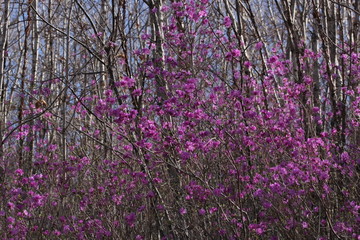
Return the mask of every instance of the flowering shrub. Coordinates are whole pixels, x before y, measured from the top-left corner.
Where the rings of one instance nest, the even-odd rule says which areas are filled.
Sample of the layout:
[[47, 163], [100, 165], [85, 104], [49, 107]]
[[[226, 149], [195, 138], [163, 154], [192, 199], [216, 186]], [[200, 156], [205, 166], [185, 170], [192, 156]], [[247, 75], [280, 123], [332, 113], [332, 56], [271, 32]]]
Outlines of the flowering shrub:
[[[77, 124], [67, 123], [75, 132], [67, 132], [67, 152], [64, 156], [64, 145], [58, 136], [65, 131], [50, 108], [31, 124], [11, 125], [7, 130], [6, 146], [2, 160], [6, 180], [1, 183], [1, 223], [0, 236], [4, 239], [148, 239], [152, 237], [167, 239], [360, 239], [359, 150], [360, 55], [348, 47], [344, 47], [335, 71], [329, 69], [326, 50], [315, 52], [303, 44], [296, 63], [283, 52], [281, 44], [274, 47], [259, 40], [246, 47], [231, 30], [236, 21], [227, 15], [217, 21], [211, 21], [210, 1], [183, 1], [166, 4], [160, 9], [151, 9], [153, 15], [163, 12], [168, 21], [162, 26], [164, 37], [162, 57], [152, 37], [144, 34], [141, 38], [147, 48], [141, 47], [131, 54], [140, 59], [133, 75], [123, 76], [99, 92], [90, 91], [84, 96], [75, 96], [69, 106], [69, 117], [78, 119]], [[39, 138], [32, 150], [31, 168], [22, 164], [15, 146], [32, 138]], [[345, 74], [342, 86], [332, 86], [337, 72]], [[178, 22], [189, 21], [188, 28], [182, 28]], [[43, 137], [50, 132], [56, 132], [52, 137]], [[23, 116], [31, 116], [33, 109]], [[318, 79], [313, 73], [319, 71]], [[316, 97], [313, 88], [318, 88]], [[264, 56], [270, 48], [271, 54]]]

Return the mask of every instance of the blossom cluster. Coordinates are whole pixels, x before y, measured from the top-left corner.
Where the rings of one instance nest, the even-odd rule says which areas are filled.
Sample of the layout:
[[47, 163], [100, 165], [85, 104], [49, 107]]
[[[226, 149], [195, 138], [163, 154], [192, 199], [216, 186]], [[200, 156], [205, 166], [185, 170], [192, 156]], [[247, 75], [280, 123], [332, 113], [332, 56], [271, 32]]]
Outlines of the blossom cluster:
[[[298, 64], [290, 61], [280, 48], [274, 48], [264, 62], [260, 57], [270, 46], [259, 40], [245, 50], [244, 45], [228, 33], [234, 21], [228, 15], [217, 23], [207, 20], [211, 14], [206, 10], [210, 1], [178, 1], [165, 6], [160, 10], [169, 16], [169, 21], [164, 26], [164, 60], [149, 59], [142, 61], [134, 75], [123, 77], [99, 93], [93, 90], [87, 96], [77, 98], [70, 108], [72, 116], [85, 124], [73, 127], [78, 133], [69, 133], [67, 155], [63, 155], [63, 147], [56, 137], [40, 139], [34, 147], [31, 161], [34, 167], [30, 172], [14, 160], [20, 158], [14, 149], [6, 149], [3, 162], [6, 181], [0, 183], [2, 205], [0, 209], [1, 226], [0, 237], [6, 239], [120, 239], [128, 237], [132, 239], [149, 239], [155, 230], [164, 239], [360, 239], [360, 207], [358, 182], [360, 174], [358, 136], [360, 104], [360, 55], [345, 49], [341, 56], [344, 63], [338, 70], [349, 74], [348, 85], [338, 90], [339, 98], [334, 101], [324, 88], [319, 90], [318, 101], [314, 101], [314, 88], [316, 84], [324, 85], [330, 82], [323, 53], [304, 48]], [[15, 144], [21, 141], [31, 141], [29, 136], [41, 138], [41, 131], [55, 130], [59, 134], [65, 132], [50, 114], [36, 120], [35, 125], [25, 124], [16, 130], [8, 140]], [[147, 57], [156, 48], [150, 47], [136, 50], [134, 55]], [[178, 19], [192, 21], [189, 29], [179, 29]], [[162, 87], [165, 93], [159, 98], [157, 88], [160, 78], [165, 83]], [[315, 79], [312, 73], [318, 65], [320, 79]], [[252, 51], [254, 57], [249, 60], [247, 51]], [[149, 38], [144, 35], [143, 41], [150, 44]], [[161, 70], [157, 61], [163, 61]], [[302, 70], [302, 75], [293, 74]]]

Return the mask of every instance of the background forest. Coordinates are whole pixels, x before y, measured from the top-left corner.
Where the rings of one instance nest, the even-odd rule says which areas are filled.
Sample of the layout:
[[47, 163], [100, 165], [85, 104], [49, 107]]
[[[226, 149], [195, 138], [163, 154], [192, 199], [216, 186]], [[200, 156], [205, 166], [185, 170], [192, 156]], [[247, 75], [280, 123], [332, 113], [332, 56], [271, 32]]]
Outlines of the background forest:
[[354, 0], [49, 0], [2, 0], [0, 7], [0, 239], [282, 239], [360, 239], [360, 104], [359, 1]]

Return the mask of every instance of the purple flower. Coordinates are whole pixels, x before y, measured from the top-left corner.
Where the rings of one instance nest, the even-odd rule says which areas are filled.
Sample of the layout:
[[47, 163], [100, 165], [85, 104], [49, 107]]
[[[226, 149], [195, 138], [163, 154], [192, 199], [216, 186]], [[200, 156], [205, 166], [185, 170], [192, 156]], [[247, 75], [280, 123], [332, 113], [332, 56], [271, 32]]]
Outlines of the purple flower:
[[19, 176], [22, 176], [24, 173], [25, 172], [21, 169], [17, 169], [16, 171], [15, 169], [15, 174]]
[[185, 215], [187, 212], [186, 208], [180, 208], [179, 212], [181, 215]]
[[247, 61], [245, 61], [244, 64], [245, 67], [250, 68], [252, 66], [251, 62]]
[[260, 50], [263, 46], [264, 45], [261, 41], [255, 44], [255, 48], [256, 50]]
[[136, 89], [131, 93], [135, 96], [141, 96], [142, 94], [142, 90], [140, 89]]
[[135, 80], [129, 77], [125, 76], [119, 83], [120, 86], [125, 87], [129, 87], [129, 88], [134, 86], [135, 82]]
[[234, 58], [240, 57], [241, 55], [241, 51], [238, 49], [235, 49], [231, 50], [232, 51], [226, 53], [225, 58], [227, 61], [231, 61]]
[[302, 226], [304, 229], [308, 228], [308, 223], [307, 222], [303, 222], [302, 225]]
[[256, 233], [259, 235], [261, 235], [265, 232], [264, 231], [261, 227], [256, 229]]
[[15, 222], [15, 218], [12, 217], [8, 217], [7, 220], [10, 224], [14, 224]]
[[15, 208], [15, 204], [11, 202], [8, 202], [7, 205], [10, 210], [14, 210]]
[[57, 148], [57, 145], [53, 144], [50, 144], [48, 148], [48, 149], [50, 152], [54, 152]]
[[278, 57], [277, 56], [273, 56], [269, 58], [268, 62], [271, 63], [275, 63], [278, 59]]
[[231, 27], [232, 22], [230, 17], [229, 16], [225, 16], [223, 22], [223, 23], [227, 29], [228, 28]]
[[202, 209], [198, 210], [199, 215], [205, 215], [206, 211], [205, 209], [201, 208]]
[[116, 205], [120, 205], [122, 202], [122, 198], [123, 200], [124, 195], [114, 195], [112, 196], [112, 200]]
[[207, 12], [205, 11], [199, 11], [199, 13], [198, 13], [200, 17], [204, 17], [207, 16]]
[[133, 212], [131, 212], [131, 213], [125, 216], [125, 220], [127, 224], [131, 227], [134, 227], [135, 226], [136, 214]]
[[215, 207], [209, 209], [209, 213], [211, 214], [217, 211], [218, 209]]
[[313, 109], [312, 109], [314, 113], [316, 113], [320, 111], [320, 108], [318, 107], [313, 107]]
[[307, 76], [305, 77], [304, 78], [304, 83], [306, 84], [310, 84], [314, 81], [313, 80], [311, 77]]
[[239, 57], [241, 56], [241, 51], [238, 49], [233, 49], [231, 52], [233, 57], [236, 57], [234, 58]]
[[32, 200], [35, 206], [42, 206], [44, 202], [44, 196], [38, 195], [40, 194], [35, 194], [32, 198]]

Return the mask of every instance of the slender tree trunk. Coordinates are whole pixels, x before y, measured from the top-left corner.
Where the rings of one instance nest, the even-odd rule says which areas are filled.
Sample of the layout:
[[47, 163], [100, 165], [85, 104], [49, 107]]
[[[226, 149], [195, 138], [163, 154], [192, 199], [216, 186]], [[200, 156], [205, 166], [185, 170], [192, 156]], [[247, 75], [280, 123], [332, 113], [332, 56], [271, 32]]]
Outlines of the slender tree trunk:
[[[4, 73], [7, 55], [6, 50], [7, 43], [8, 39], [9, 11], [9, 0], [6, 0], [3, 2], [4, 6], [2, 13], [2, 17], [0, 19], [0, 79], [0, 161], [3, 162], [4, 158], [4, 147], [2, 141], [4, 137], [4, 133], [6, 124], [6, 103], [5, 105], [6, 98], [5, 79]], [[5, 191], [3, 184], [5, 180], [6, 172], [6, 166], [0, 166], [0, 191], [4, 193]], [[4, 194], [0, 194], [1, 198], [0, 206], [0, 210], [4, 211], [6, 207], [6, 199]], [[6, 214], [0, 220], [1, 226], [5, 226], [6, 222]], [[5, 238], [7, 237], [5, 234]]]
[[[6, 123], [6, 119], [5, 115], [6, 109], [6, 94], [7, 90], [5, 88], [5, 80], [4, 71], [6, 60], [6, 58], [7, 54], [6, 49], [8, 38], [9, 12], [9, 0], [5, 0], [3, 4], [4, 4], [0, 25], [1, 26], [0, 33], [0, 140], [2, 140], [4, 136], [4, 132]], [[4, 158], [3, 157], [4, 152], [3, 148], [3, 144], [1, 142], [0, 147], [0, 159]]]
[[[20, 97], [18, 108], [18, 118], [19, 126], [23, 125], [26, 96], [25, 92], [26, 92], [25, 86], [26, 80], [28, 60], [29, 41], [32, 28], [32, 24], [33, 20], [31, 18], [31, 11], [30, 7], [28, 7], [26, 19], [27, 19], [25, 30], [25, 35], [23, 45], [23, 59], [21, 71], [20, 76], [20, 94], [19, 99]], [[31, 165], [24, 156], [24, 153], [25, 137], [21, 137], [19, 140], [18, 157], [19, 155], [19, 167], [24, 170], [25, 175], [29, 175], [31, 171]], [[25, 17], [25, 11], [24, 13], [24, 19]], [[21, 132], [21, 127], [19, 129]]]
[[[322, 109], [321, 110], [320, 93], [320, 80], [319, 69], [319, 65], [317, 61], [315, 61], [314, 66], [314, 70], [312, 73], [312, 78], [314, 82], [313, 87], [313, 106], [318, 108], [319, 112], [315, 114], [316, 126], [316, 135], [319, 136], [319, 135], [322, 131], [322, 125], [317, 122], [320, 120]], [[313, 27], [313, 32], [311, 36], [311, 45], [312, 51], [317, 54], [319, 50], [318, 47], [319, 31], [319, 27], [317, 23], [314, 20]], [[315, 18], [319, 13], [319, 7], [318, 0], [314, 0], [313, 3], [313, 17]]]
[[[32, 10], [31, 14], [33, 19], [32, 27], [33, 26], [32, 32], [33, 36], [32, 37], [32, 63], [31, 76], [29, 90], [31, 92], [34, 90], [36, 81], [40, 81], [41, 83], [41, 79], [38, 79], [38, 61], [39, 53], [38, 48], [39, 44], [39, 40], [38, 23], [36, 14]], [[27, 144], [29, 151], [27, 159], [27, 162], [31, 164], [32, 162], [34, 147], [34, 141], [35, 135], [33, 130], [34, 124], [34, 120], [31, 120], [29, 124], [30, 128], [29, 131], [28, 144]], [[31, 3], [33, 8], [37, 11], [38, 1], [39, 0], [34, 0]], [[35, 102], [35, 98], [34, 100], [30, 95], [29, 102]], [[34, 112], [31, 108], [32, 114], [34, 114]]]

